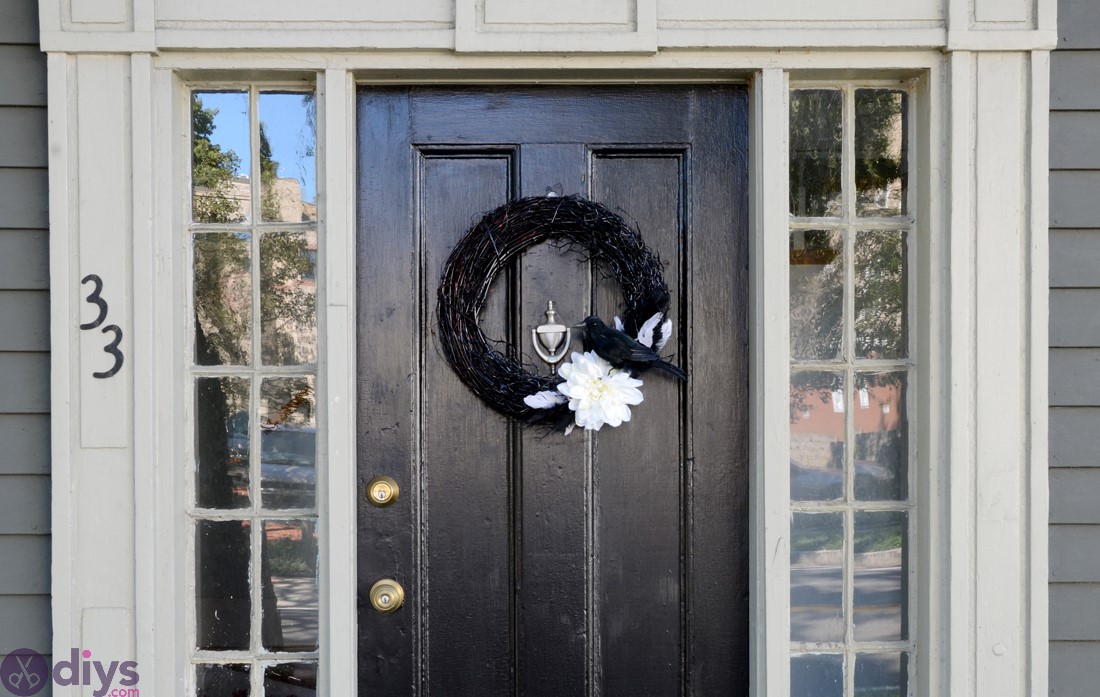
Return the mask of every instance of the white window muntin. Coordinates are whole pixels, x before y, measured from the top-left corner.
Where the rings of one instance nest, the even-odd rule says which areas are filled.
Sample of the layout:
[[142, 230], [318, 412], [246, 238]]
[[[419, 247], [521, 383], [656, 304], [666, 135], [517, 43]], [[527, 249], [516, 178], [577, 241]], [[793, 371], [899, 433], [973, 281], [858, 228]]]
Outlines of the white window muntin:
[[[841, 616], [844, 637], [822, 640], [791, 641], [792, 656], [842, 655], [843, 684], [822, 690], [819, 695], [856, 695], [856, 656], [899, 652], [908, 658], [902, 662], [909, 694], [916, 694], [916, 673], [919, 664], [917, 610], [919, 527], [916, 505], [919, 473], [916, 400], [918, 389], [915, 316], [918, 296], [915, 211], [919, 208], [919, 181], [917, 176], [916, 85], [914, 80], [849, 80], [841, 81], [790, 81], [790, 90], [837, 90], [841, 96], [841, 192], [839, 209], [817, 217], [789, 215], [789, 232], [833, 230], [841, 234], [843, 267], [840, 354], [831, 360], [791, 358], [792, 377], [818, 371], [843, 375], [843, 388], [832, 391], [832, 411], [843, 414], [844, 430], [843, 490], [839, 499], [822, 501], [790, 500], [791, 522], [800, 514], [843, 515], [843, 560]], [[902, 191], [901, 214], [885, 217], [859, 216], [855, 164], [856, 91], [863, 89], [886, 89], [906, 92], [904, 121], [906, 126], [907, 189]], [[894, 501], [860, 500], [855, 493], [856, 463], [856, 419], [867, 392], [855, 385], [858, 372], [899, 372], [906, 376], [906, 442], [905, 498]], [[897, 231], [903, 234], [905, 299], [905, 355], [894, 358], [863, 358], [856, 355], [855, 269], [854, 244], [858, 234], [876, 231]], [[857, 641], [855, 634], [855, 518], [861, 513], [884, 513], [895, 512], [906, 515], [902, 568], [906, 577], [900, 580], [904, 617], [899, 618], [907, 634], [898, 641]]]
[[[188, 116], [194, 95], [239, 93], [246, 98], [248, 167], [233, 184], [248, 191], [241, 199], [247, 212], [238, 220], [205, 220], [195, 214], [191, 159], [193, 145], [192, 118], [184, 119], [187, 135], [183, 215], [183, 243], [187, 250], [185, 327], [188, 340], [183, 353], [187, 376], [183, 389], [187, 431], [184, 441], [186, 538], [184, 607], [187, 661], [183, 681], [190, 695], [195, 693], [198, 667], [245, 666], [250, 695], [263, 695], [266, 669], [297, 664], [316, 671], [325, 648], [326, 618], [322, 616], [319, 597], [309, 603], [317, 619], [316, 649], [280, 650], [264, 646], [264, 588], [261, 560], [268, 526], [292, 533], [295, 526], [314, 536], [316, 592], [323, 594], [327, 576], [323, 562], [324, 524], [319, 513], [323, 509], [325, 474], [323, 435], [323, 401], [318, 371], [323, 335], [319, 330], [325, 285], [320, 282], [324, 245], [316, 210], [309, 221], [286, 220], [280, 211], [267, 216], [264, 206], [276, 192], [265, 180], [261, 150], [261, 99], [277, 95], [318, 96], [312, 84], [271, 82], [197, 82], [184, 86]], [[249, 296], [247, 361], [226, 364], [202, 364], [196, 357], [196, 308], [194, 282], [197, 240], [215, 236], [247, 238]], [[248, 503], [242, 508], [200, 506], [196, 481], [198, 477], [196, 385], [202, 379], [247, 380]], [[197, 608], [199, 529], [204, 523], [216, 524], [242, 522], [248, 530], [247, 569], [249, 615], [248, 647], [216, 650], [199, 648]], [[293, 235], [301, 236], [313, 255], [313, 275], [316, 281], [313, 303], [313, 359], [267, 362], [265, 358], [262, 289], [264, 240]], [[264, 438], [261, 417], [265, 386], [282, 381], [309, 381], [311, 394], [305, 396], [317, 436], [313, 451], [315, 474], [312, 505], [265, 505], [261, 485], [266, 481], [263, 468]], [[314, 180], [317, 192], [321, 189], [320, 168], [315, 168]]]

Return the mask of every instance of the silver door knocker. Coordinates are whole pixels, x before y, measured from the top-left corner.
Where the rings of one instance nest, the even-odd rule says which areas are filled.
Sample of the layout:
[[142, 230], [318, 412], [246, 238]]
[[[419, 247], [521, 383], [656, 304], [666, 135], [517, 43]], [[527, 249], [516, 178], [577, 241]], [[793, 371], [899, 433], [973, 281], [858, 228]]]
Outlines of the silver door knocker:
[[531, 330], [533, 346], [538, 356], [552, 367], [563, 360], [569, 350], [571, 342], [571, 328], [558, 323], [553, 301], [548, 301], [546, 314], [547, 322]]

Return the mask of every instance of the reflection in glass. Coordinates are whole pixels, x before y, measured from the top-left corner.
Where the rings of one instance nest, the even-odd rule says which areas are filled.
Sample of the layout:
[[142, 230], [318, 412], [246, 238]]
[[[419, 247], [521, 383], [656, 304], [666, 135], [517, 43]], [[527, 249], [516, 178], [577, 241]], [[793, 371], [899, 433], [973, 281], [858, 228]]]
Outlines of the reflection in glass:
[[907, 695], [908, 670], [907, 665], [907, 653], [885, 653], [879, 654], [861, 653], [856, 656], [854, 676], [856, 697], [866, 697], [903, 696]]
[[192, 131], [192, 221], [199, 223], [232, 223], [245, 222], [249, 219], [250, 199], [249, 167], [250, 163], [248, 96], [247, 92], [193, 92], [191, 105]]
[[876, 359], [895, 359], [907, 357], [907, 311], [906, 274], [907, 252], [906, 237], [904, 231], [865, 231], [857, 234], [853, 246], [854, 266], [854, 316], [856, 353], [859, 358]]
[[250, 523], [246, 521], [221, 521], [201, 520], [196, 523], [196, 634], [197, 648], [205, 650], [245, 650], [249, 648], [251, 606], [249, 577], [250, 557]]
[[316, 281], [317, 237], [315, 231], [264, 233], [260, 240], [261, 340], [262, 361], [266, 365], [293, 365], [312, 364], [316, 362]]
[[264, 677], [265, 697], [312, 697], [316, 696], [317, 668], [317, 663], [300, 662], [275, 665], [266, 667]]
[[790, 214], [797, 217], [818, 216], [838, 217], [842, 214], [841, 197], [842, 123], [843, 99], [840, 90], [814, 89], [797, 89], [790, 92], [790, 141], [789, 145], [790, 191]]
[[907, 513], [901, 511], [856, 512], [854, 534], [854, 627], [855, 639], [861, 641], [897, 641], [907, 639], [906, 606], [907, 595], [904, 591], [906, 586], [904, 557], [906, 550]]
[[196, 379], [195, 393], [196, 447], [197, 474], [196, 479], [196, 506], [203, 508], [229, 509], [247, 507], [249, 503], [249, 456], [248, 434], [249, 380], [245, 378], [231, 378], [201, 377]]
[[261, 92], [259, 96], [260, 144], [259, 148], [261, 187], [262, 220], [266, 222], [308, 222], [317, 220], [316, 191], [316, 162], [315, 157], [316, 135], [315, 101], [313, 93]]
[[250, 666], [246, 664], [211, 664], [196, 666], [196, 697], [248, 697], [250, 693]]
[[843, 654], [796, 654], [791, 657], [791, 697], [844, 697]]
[[861, 216], [898, 216], [904, 212], [907, 180], [907, 95], [903, 91], [884, 89], [860, 89], [855, 91], [855, 166], [857, 214]]
[[264, 508], [286, 509], [311, 508], [315, 505], [316, 473], [316, 432], [313, 376], [265, 379], [261, 386], [260, 404], [261, 450], [261, 501]]
[[195, 361], [197, 365], [248, 365], [251, 361], [251, 334], [250, 329], [252, 302], [250, 235], [246, 233], [194, 233], [194, 261]]
[[790, 418], [791, 498], [796, 501], [819, 500], [834, 500], [842, 497], [844, 492], [845, 425], [844, 392], [844, 374], [840, 372], [812, 371], [798, 371], [791, 374]]
[[905, 371], [887, 371], [883, 372], [856, 372], [854, 377], [858, 393], [865, 396], [854, 411], [855, 443], [855, 496], [857, 500], [904, 500], [908, 494], [907, 478], [908, 450], [907, 437], [908, 431], [906, 401], [907, 375]]
[[793, 513], [791, 519], [791, 640], [797, 642], [843, 641], [845, 632], [843, 605], [843, 514], [838, 513]]
[[791, 354], [793, 360], [839, 360], [842, 355], [843, 297], [844, 271], [842, 234], [837, 230], [792, 230], [790, 234], [789, 256], [790, 270], [790, 332]]
[[317, 545], [316, 522], [312, 519], [291, 521], [264, 521], [263, 528], [262, 566], [264, 589], [263, 644], [267, 649], [275, 651], [314, 651], [318, 648], [319, 592], [317, 574]]

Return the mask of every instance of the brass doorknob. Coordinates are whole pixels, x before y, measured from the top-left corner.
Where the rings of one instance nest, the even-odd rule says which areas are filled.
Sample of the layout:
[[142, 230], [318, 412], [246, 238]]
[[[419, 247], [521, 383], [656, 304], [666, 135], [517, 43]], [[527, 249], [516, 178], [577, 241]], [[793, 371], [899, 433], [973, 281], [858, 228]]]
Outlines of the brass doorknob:
[[397, 501], [400, 491], [397, 482], [392, 478], [388, 476], [378, 476], [371, 479], [367, 486], [367, 498], [374, 505], [378, 507], [383, 507], [388, 506]]
[[370, 591], [370, 600], [372, 605], [378, 612], [386, 614], [394, 612], [402, 606], [404, 599], [404, 590], [398, 582], [392, 579], [381, 579], [374, 584]]

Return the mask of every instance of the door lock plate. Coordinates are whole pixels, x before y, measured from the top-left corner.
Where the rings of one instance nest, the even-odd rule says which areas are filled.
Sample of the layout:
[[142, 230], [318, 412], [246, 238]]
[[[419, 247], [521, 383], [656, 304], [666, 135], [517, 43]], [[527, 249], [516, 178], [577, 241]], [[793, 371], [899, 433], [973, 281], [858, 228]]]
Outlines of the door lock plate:
[[377, 507], [385, 507], [394, 503], [398, 500], [400, 492], [399, 486], [395, 480], [388, 476], [376, 476], [368, 483], [366, 495], [368, 500]]

